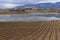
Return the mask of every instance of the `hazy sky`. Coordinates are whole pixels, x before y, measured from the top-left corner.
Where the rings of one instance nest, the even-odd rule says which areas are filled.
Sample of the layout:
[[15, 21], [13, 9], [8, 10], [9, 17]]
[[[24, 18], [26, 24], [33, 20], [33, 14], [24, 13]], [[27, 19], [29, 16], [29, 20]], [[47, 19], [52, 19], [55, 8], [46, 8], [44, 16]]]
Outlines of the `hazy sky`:
[[60, 0], [0, 0], [0, 8], [10, 8], [20, 5], [28, 4], [33, 3], [41, 3], [50, 2], [55, 3], [56, 2], [60, 2]]

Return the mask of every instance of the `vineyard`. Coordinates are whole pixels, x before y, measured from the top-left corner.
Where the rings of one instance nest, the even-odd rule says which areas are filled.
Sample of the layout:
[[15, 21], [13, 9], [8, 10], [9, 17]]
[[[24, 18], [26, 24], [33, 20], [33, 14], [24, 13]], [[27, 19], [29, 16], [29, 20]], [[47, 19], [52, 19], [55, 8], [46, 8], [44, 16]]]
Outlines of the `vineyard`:
[[0, 40], [60, 40], [60, 21], [39, 21], [37, 22], [0, 22]]

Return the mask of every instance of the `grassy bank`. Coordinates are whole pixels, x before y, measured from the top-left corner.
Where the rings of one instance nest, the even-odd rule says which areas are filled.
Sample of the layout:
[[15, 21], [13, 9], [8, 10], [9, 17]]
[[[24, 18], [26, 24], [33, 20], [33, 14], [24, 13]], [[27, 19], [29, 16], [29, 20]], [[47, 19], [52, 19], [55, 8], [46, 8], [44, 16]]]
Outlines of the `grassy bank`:
[[45, 13], [52, 14], [60, 14], [60, 11], [56, 10], [57, 11], [49, 10], [0, 10], [0, 14], [23, 14], [34, 13], [40, 13], [40, 14], [42, 13], [47, 14]]

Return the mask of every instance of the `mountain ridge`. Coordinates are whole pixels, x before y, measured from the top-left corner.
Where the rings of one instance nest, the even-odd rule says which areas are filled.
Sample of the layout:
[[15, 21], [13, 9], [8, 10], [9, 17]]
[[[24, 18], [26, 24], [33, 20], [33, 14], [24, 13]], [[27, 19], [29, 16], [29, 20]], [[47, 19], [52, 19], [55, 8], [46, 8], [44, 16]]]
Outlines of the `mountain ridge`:
[[20, 8], [31, 7], [42, 8], [60, 8], [60, 2], [55, 2], [57, 3], [43, 3], [31, 4], [26, 4], [22, 6], [17, 6], [14, 8]]

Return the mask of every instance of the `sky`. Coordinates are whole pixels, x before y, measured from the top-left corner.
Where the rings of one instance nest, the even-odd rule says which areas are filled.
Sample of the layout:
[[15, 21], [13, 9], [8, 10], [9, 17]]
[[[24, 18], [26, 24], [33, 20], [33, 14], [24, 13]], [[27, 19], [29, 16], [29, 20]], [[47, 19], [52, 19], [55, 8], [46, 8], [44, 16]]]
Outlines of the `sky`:
[[0, 8], [12, 8], [16, 6], [20, 6], [18, 5], [22, 6], [21, 5], [33, 3], [33, 4], [40, 3], [44, 3], [49, 2], [53, 3], [60, 2], [60, 0], [0, 0]]

